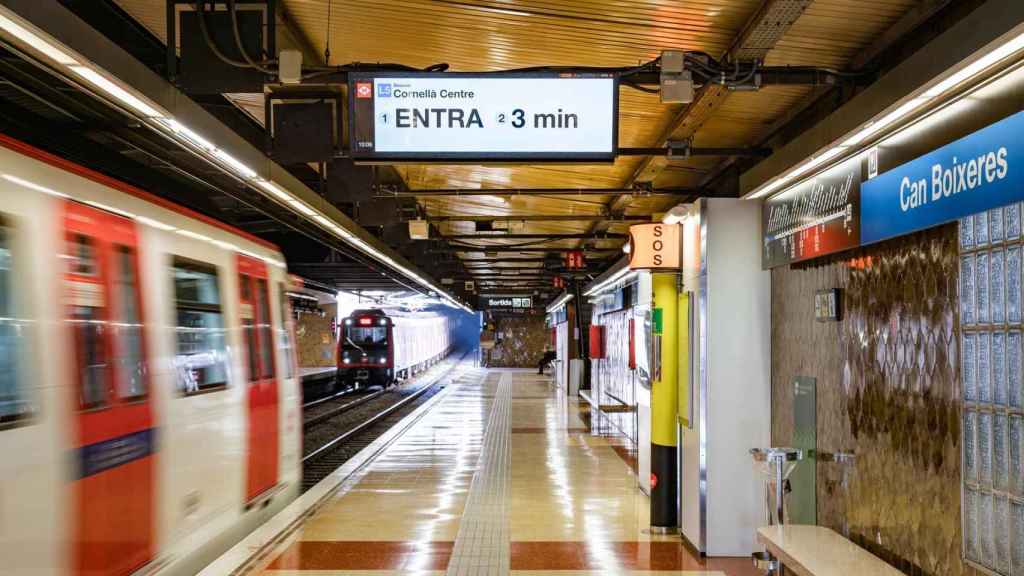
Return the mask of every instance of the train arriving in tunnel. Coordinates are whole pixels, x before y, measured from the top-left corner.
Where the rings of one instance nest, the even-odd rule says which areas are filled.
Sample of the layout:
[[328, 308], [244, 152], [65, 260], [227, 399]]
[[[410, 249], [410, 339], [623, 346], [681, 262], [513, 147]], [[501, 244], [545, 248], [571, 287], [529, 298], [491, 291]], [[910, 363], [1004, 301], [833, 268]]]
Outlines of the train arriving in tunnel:
[[296, 371], [284, 258], [272, 244], [0, 134], [0, 380], [0, 507], [0, 572], [7, 574], [122, 574], [159, 569], [162, 574], [192, 574], [294, 498], [300, 489], [301, 397]]
[[336, 385], [340, 388], [359, 385], [366, 386], [378, 385], [386, 388], [399, 380], [408, 378], [441, 360], [449, 353], [452, 341], [450, 320], [447, 316], [429, 313], [388, 313], [380, 309], [355, 310], [341, 322], [337, 358], [338, 367]]

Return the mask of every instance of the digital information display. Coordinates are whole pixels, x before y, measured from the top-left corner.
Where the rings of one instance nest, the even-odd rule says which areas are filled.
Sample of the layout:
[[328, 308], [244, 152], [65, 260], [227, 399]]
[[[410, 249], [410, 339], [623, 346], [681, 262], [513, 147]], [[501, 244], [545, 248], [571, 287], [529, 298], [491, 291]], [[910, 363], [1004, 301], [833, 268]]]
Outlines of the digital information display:
[[609, 75], [561, 75], [557, 73], [511, 74], [403, 73], [349, 73], [349, 130], [351, 155], [356, 160], [472, 160], [501, 161], [530, 160], [575, 161], [614, 160], [617, 145], [618, 89], [616, 78]]

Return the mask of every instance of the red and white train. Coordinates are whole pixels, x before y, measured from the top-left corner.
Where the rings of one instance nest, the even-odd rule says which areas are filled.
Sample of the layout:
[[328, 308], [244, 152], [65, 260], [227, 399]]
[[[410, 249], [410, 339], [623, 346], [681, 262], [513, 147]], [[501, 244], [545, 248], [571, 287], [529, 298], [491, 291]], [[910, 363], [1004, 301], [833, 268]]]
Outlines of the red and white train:
[[149, 569], [172, 574], [193, 573], [298, 495], [301, 476], [301, 393], [296, 375], [283, 257], [273, 245], [119, 182], [0, 135], [0, 573], [23, 575], [121, 575]]
[[379, 308], [353, 311], [342, 323], [338, 340], [337, 367], [337, 386], [341, 387], [358, 384], [388, 386], [397, 380], [407, 378], [441, 360], [449, 353], [452, 344], [449, 317], [438, 314], [404, 314], [393, 312], [389, 315]]

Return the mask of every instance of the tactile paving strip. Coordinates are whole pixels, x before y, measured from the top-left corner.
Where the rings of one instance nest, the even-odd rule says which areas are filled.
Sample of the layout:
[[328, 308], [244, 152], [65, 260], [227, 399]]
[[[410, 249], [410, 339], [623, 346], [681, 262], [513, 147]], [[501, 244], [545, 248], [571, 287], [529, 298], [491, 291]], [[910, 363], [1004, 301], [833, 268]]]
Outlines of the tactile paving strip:
[[511, 387], [508, 373], [499, 375], [492, 373], [483, 384], [487, 393], [497, 381], [478, 467], [474, 475], [447, 571], [448, 576], [477, 576], [510, 574], [510, 535], [507, 505], [510, 478], [510, 423]]

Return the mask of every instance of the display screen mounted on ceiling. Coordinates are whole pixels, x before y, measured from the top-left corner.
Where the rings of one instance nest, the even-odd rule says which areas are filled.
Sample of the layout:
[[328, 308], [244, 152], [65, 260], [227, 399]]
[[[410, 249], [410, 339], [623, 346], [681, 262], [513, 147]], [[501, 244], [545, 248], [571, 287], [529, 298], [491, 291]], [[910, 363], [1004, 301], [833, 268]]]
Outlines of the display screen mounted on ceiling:
[[618, 84], [615, 75], [540, 73], [506, 74], [402, 72], [398, 73], [353, 73], [349, 75], [349, 127], [351, 156], [357, 160], [472, 161], [612, 161], [617, 149]]

